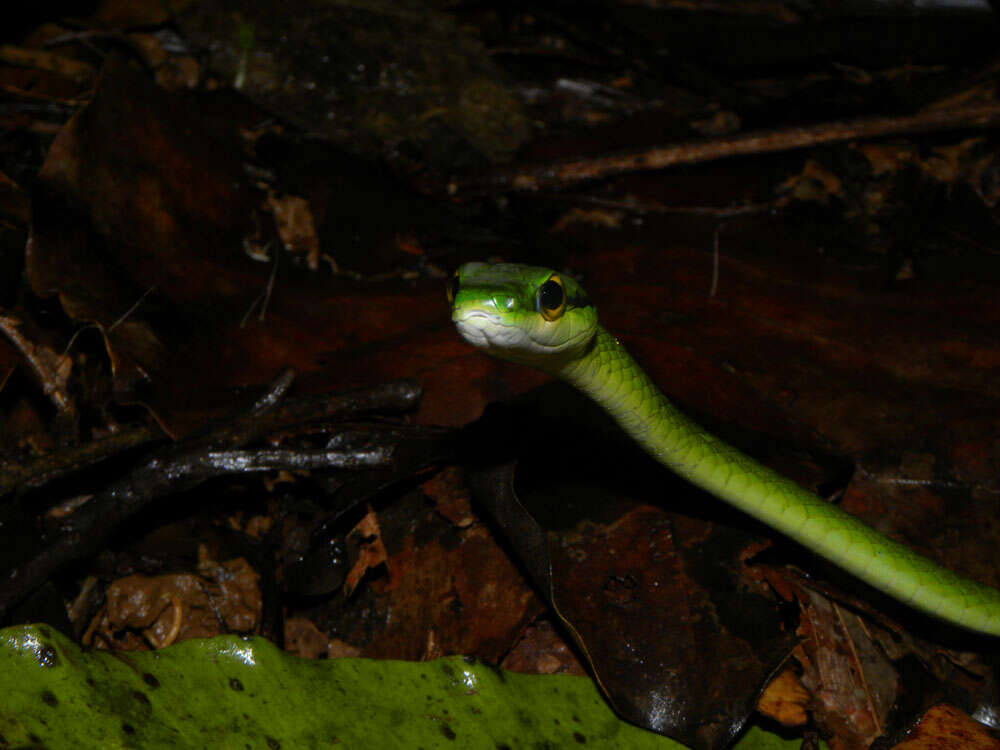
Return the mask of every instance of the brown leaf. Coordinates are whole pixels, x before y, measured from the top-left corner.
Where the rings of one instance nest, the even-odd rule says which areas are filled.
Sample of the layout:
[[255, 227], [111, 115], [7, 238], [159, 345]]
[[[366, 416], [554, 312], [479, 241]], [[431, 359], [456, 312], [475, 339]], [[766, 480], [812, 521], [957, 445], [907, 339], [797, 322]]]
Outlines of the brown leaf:
[[954, 707], [946, 704], [940, 704], [928, 710], [908, 739], [893, 746], [895, 750], [939, 750], [943, 748], [960, 748], [964, 750], [997, 750], [1000, 746], [1000, 741], [993, 737], [985, 727]]
[[370, 506], [368, 511], [349, 534], [360, 541], [358, 558], [345, 578], [344, 585], [345, 593], [349, 597], [367, 572], [372, 569], [387, 563], [388, 556], [381, 538], [377, 517], [374, 510]]
[[280, 196], [271, 190], [268, 195], [268, 204], [274, 216], [277, 231], [286, 250], [291, 253], [305, 255], [309, 269], [316, 271], [319, 266], [319, 241], [308, 201], [300, 196], [285, 195]]
[[500, 664], [505, 669], [518, 672], [534, 674], [570, 674], [583, 675], [587, 674], [586, 668], [577, 658], [572, 648], [561, 636], [549, 620], [541, 620], [528, 627], [523, 636]]
[[286, 650], [303, 658], [312, 659], [328, 656], [330, 639], [317, 628], [309, 619], [302, 617], [290, 617], [285, 620], [284, 640]]
[[65, 353], [58, 353], [48, 346], [41, 343], [25, 331], [26, 322], [20, 317], [9, 312], [0, 316], [0, 331], [11, 343], [15, 345], [44, 392], [56, 409], [65, 414], [73, 414], [76, 410], [74, 401], [67, 387], [73, 364], [71, 357]]
[[887, 716], [896, 698], [900, 680], [895, 668], [855, 615], [817, 593], [804, 590], [808, 595], [808, 603], [803, 605], [803, 616], [800, 627], [807, 638], [796, 652], [804, 668], [801, 681], [813, 696], [814, 717], [825, 732], [867, 746], [884, 732]]
[[792, 669], [786, 668], [779, 673], [770, 683], [759, 699], [757, 708], [763, 714], [777, 721], [783, 725], [791, 727], [804, 725], [808, 720], [808, 709], [812, 698]]
[[[444, 340], [457, 352], [459, 344], [447, 324], [447, 309], [438, 282], [401, 288], [386, 285], [358, 288], [347, 279], [319, 279], [285, 259], [278, 264], [254, 262], [245, 251], [245, 242], [257, 236], [278, 237], [270, 214], [261, 210], [265, 196], [244, 170], [239, 113], [212, 94], [173, 94], [159, 89], [134, 68], [111, 55], [103, 71], [93, 101], [72, 118], [53, 143], [39, 178], [27, 258], [28, 277], [35, 293], [46, 298], [57, 293], [68, 315], [77, 320], [96, 322], [103, 330], [120, 398], [145, 402], [169, 431], [179, 434], [238, 404], [236, 388], [267, 384], [288, 366], [301, 374], [296, 387], [303, 390], [328, 389], [436, 369]], [[402, 342], [389, 350], [371, 344], [385, 341]]]
[[436, 473], [423, 485], [423, 489], [430, 498], [434, 500], [436, 509], [441, 515], [458, 528], [466, 528], [476, 522], [476, 517], [472, 509], [468, 487], [462, 472], [457, 466], [449, 466]]
[[108, 586], [105, 605], [92, 621], [83, 641], [117, 649], [163, 648], [174, 642], [199, 637], [209, 637], [228, 632], [253, 633], [259, 628], [262, 604], [258, 582], [259, 576], [244, 559], [239, 558], [219, 564], [209, 558], [203, 546], [199, 548], [199, 574], [181, 573], [151, 577], [136, 575], [116, 580]]
[[444, 519], [418, 493], [381, 511], [378, 518], [381, 536], [389, 554], [387, 576], [368, 577], [349, 600], [339, 595], [320, 608], [311, 610], [308, 614], [324, 632], [334, 632], [342, 639], [361, 648], [363, 657], [416, 660], [430, 653], [475, 655], [496, 664], [544, 607], [515, 564], [481, 524], [458, 529]]

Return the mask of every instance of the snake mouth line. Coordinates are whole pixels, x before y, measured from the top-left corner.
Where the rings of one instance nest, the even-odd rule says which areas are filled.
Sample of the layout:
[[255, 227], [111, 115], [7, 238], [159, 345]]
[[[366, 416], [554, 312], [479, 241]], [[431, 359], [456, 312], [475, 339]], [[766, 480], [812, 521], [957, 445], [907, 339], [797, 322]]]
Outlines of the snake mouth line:
[[479, 310], [475, 310], [453, 315], [453, 321], [460, 334], [468, 343], [478, 348], [490, 348], [493, 344], [493, 339], [490, 335], [491, 331], [495, 335], [501, 330], [506, 328], [499, 317]]
[[522, 359], [522, 354], [528, 358], [523, 361], [532, 361], [536, 356], [554, 355], [576, 347], [585, 339], [585, 332], [580, 332], [556, 344], [536, 338], [516, 323], [505, 323], [503, 317], [478, 309], [453, 313], [452, 319], [460, 335], [470, 344], [478, 349], [491, 350], [497, 356], [508, 359]]
[[466, 311], [455, 311], [452, 317], [454, 323], [464, 323], [476, 319], [484, 319], [499, 325], [500, 321], [499, 316], [493, 315], [481, 310], [470, 310]]

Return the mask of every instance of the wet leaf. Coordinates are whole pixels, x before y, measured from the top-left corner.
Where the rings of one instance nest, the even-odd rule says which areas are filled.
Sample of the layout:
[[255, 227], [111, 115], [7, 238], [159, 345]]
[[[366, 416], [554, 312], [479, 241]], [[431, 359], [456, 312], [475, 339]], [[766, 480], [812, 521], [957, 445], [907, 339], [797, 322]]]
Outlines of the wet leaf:
[[[405, 748], [423, 747], [502, 748], [553, 747], [682, 748], [676, 742], [628, 724], [615, 717], [588, 678], [566, 675], [520, 675], [456, 656], [425, 663], [360, 659], [309, 661], [284, 653], [266, 639], [226, 637], [192, 640], [155, 653], [110, 654], [84, 651], [48, 627], [41, 626], [0, 629], [0, 688], [6, 697], [0, 708], [0, 737], [12, 747], [39, 743], [51, 749], [121, 745], [138, 748], [186, 747], [318, 747], [325, 746]], [[793, 749], [800, 743], [753, 729], [737, 746], [740, 750]]]
[[[795, 640], [784, 624], [780, 606], [765, 587], [742, 575], [742, 553], [758, 544], [749, 535], [725, 527], [726, 508], [675, 481], [655, 463], [634, 451], [628, 443], [608, 437], [616, 429], [580, 396], [559, 385], [541, 390], [515, 406], [494, 408], [475, 429], [473, 444], [486, 447], [500, 463], [477, 473], [471, 481], [477, 500], [486, 507], [577, 644], [618, 713], [631, 720], [695, 747], [716, 747], [731, 741], [749, 718], [769, 677], [790, 654]], [[665, 505], [695, 515], [691, 519], [666, 510]], [[519, 458], [516, 475], [513, 463], [503, 463], [512, 455]]]
[[1000, 746], [1000, 742], [987, 731], [982, 725], [951, 706], [941, 704], [930, 709], [906, 740], [894, 746], [896, 750], [930, 750], [948, 747], [961, 748], [969, 750], [997, 750]]
[[180, 573], [158, 576], [133, 575], [113, 581], [105, 591], [105, 604], [95, 617], [83, 639], [85, 645], [98, 644], [117, 650], [160, 649], [179, 641], [231, 632], [248, 634], [259, 632], [262, 604], [258, 573], [242, 557], [219, 564], [210, 559], [203, 544], [199, 550], [199, 575]]
[[385, 565], [366, 574], [364, 583], [350, 596], [343, 593], [301, 609], [302, 614], [316, 622], [321, 629], [359, 648], [363, 656], [378, 658], [429, 659], [452, 653], [476, 654], [492, 662], [498, 662], [525, 627], [541, 613], [543, 606], [515, 563], [486, 527], [479, 524], [457, 529], [442, 517], [420, 493], [412, 493], [378, 513], [380, 540], [388, 554]]
[[0, 734], [11, 746], [39, 743], [51, 748], [127, 744], [133, 747], [214, 746], [318, 747], [338, 743], [349, 747], [518, 746], [525, 735], [558, 747], [619, 742], [630, 747], [672, 747], [669, 741], [616, 720], [587, 679], [567, 676], [534, 679], [455, 658], [428, 663], [385, 662], [343, 659], [312, 663], [284, 653], [265, 640], [226, 637], [189, 641], [153, 654], [86, 653], [49, 629], [11, 628], [0, 632], [1, 687], [8, 698], [0, 709]]

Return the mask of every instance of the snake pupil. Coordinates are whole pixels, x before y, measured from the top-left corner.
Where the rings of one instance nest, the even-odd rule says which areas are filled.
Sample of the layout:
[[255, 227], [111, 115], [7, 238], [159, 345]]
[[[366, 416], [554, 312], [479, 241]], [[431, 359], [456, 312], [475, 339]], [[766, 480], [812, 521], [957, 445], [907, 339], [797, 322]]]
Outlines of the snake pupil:
[[460, 279], [457, 270], [450, 281], [446, 290], [447, 298], [450, 304], [453, 304], [459, 291], [460, 285]]
[[556, 310], [563, 304], [564, 296], [564, 291], [562, 286], [557, 282], [550, 279], [541, 286], [538, 293], [538, 299], [540, 308], [548, 310]]

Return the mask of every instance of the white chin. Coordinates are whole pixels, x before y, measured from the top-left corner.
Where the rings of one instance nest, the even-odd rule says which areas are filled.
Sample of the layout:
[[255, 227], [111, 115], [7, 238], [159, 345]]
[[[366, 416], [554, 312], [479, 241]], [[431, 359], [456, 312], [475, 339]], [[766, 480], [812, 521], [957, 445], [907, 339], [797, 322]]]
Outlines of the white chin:
[[480, 327], [468, 320], [455, 321], [456, 327], [459, 333], [466, 342], [477, 348], [484, 349], [489, 348], [490, 342], [485, 331]]
[[522, 347], [524, 343], [523, 332], [515, 326], [505, 326], [500, 324], [496, 318], [482, 313], [474, 313], [454, 321], [457, 329], [462, 337], [471, 345], [480, 349], [493, 350], [497, 349], [508, 354]]

